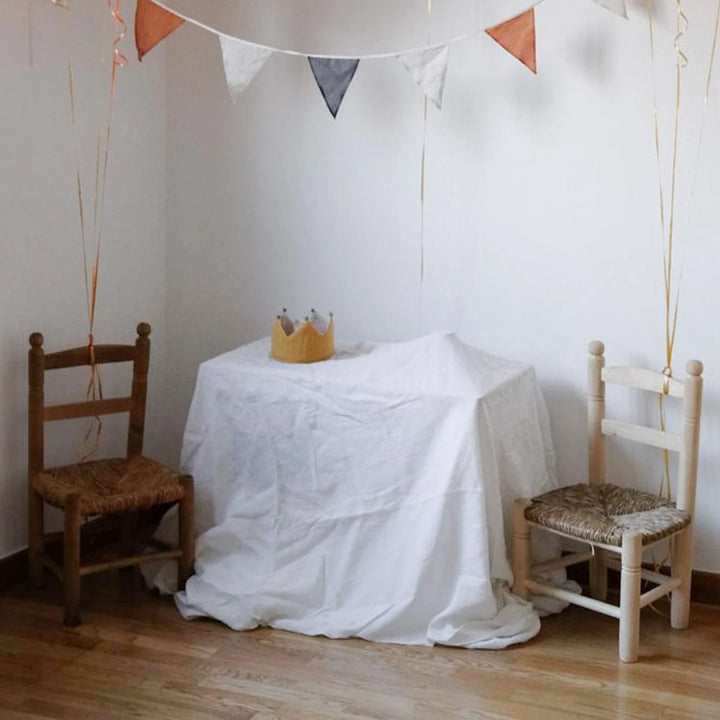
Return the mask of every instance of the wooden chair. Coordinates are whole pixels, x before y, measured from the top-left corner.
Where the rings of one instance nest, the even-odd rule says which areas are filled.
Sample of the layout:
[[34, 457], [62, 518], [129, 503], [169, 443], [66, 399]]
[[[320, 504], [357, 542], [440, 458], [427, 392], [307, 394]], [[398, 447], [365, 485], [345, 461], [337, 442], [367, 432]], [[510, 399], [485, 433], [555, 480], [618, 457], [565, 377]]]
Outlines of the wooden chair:
[[[605, 367], [604, 346], [600, 341], [589, 344], [588, 372], [589, 384], [588, 412], [589, 432], [589, 483], [560, 488], [529, 500], [515, 500], [513, 550], [514, 592], [525, 599], [532, 593], [554, 597], [619, 619], [619, 656], [622, 661], [635, 662], [638, 656], [640, 609], [671, 592], [671, 626], [678, 629], [686, 628], [689, 622], [694, 514], [702, 393], [702, 363], [693, 359], [687, 363], [687, 377], [683, 383], [662, 373], [640, 368]], [[614, 436], [679, 453], [679, 472], [676, 504], [652, 494], [605, 483], [605, 436]], [[682, 433], [678, 435], [605, 417], [605, 383], [616, 384], [683, 399]], [[590, 549], [531, 566], [530, 528], [553, 533], [586, 543]], [[542, 582], [536, 577], [552, 570], [586, 561], [590, 562], [590, 598]], [[642, 568], [642, 551], [663, 540], [670, 540], [672, 559], [670, 576]], [[620, 568], [621, 580], [619, 606], [606, 602], [608, 565]], [[656, 586], [641, 593], [642, 578]]]
[[[60, 577], [64, 584], [64, 624], [74, 626], [80, 624], [80, 580], [83, 575], [160, 559], [179, 558], [178, 584], [181, 589], [192, 572], [194, 553], [193, 502], [193, 479], [142, 455], [151, 328], [146, 322], [137, 325], [137, 338], [134, 345], [104, 345], [86, 346], [48, 354], [43, 352], [43, 337], [39, 332], [31, 335], [28, 361], [29, 379], [29, 437], [28, 448], [29, 532], [29, 570], [33, 584], [41, 584], [44, 566]], [[129, 420], [126, 457], [93, 460], [55, 468], [46, 468], [44, 456], [44, 426], [47, 422], [128, 412]], [[132, 390], [128, 397], [84, 401], [70, 404], [46, 406], [44, 398], [45, 371], [93, 364], [93, 359], [95, 364], [133, 362]], [[179, 502], [180, 547], [145, 554], [134, 549], [133, 524], [135, 511], [173, 502]], [[82, 565], [80, 556], [82, 517], [120, 514], [123, 533], [121, 549], [126, 555], [111, 561]], [[44, 510], [44, 502], [64, 510], [63, 563], [59, 564], [45, 551]]]

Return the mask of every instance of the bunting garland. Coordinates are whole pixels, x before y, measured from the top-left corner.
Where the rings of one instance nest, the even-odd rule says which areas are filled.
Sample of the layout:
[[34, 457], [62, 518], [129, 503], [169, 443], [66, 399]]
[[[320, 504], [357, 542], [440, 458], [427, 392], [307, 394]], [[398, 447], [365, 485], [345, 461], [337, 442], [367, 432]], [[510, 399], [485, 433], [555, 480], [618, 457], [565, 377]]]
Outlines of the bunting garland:
[[[139, 60], [186, 22], [217, 35], [219, 39], [227, 83], [232, 101], [236, 105], [240, 94], [248, 87], [271, 54], [278, 53], [307, 57], [314, 76], [331, 114], [335, 117], [361, 60], [394, 57], [401, 62], [417, 84], [437, 108], [441, 110], [450, 45], [483, 31], [536, 74], [536, 45], [534, 8], [544, 0], [535, 0], [529, 9], [508, 20], [489, 28], [479, 29], [454, 37], [444, 44], [398, 52], [369, 54], [356, 57], [310, 54], [253, 43], [221, 32], [167, 6], [166, 0], [136, 0], [135, 40]], [[598, 5], [621, 17], [628, 18], [626, 0], [592, 0]], [[108, 6], [114, 17], [119, 18], [119, 0], [108, 0]], [[113, 48], [117, 66], [127, 63], [116, 44]], [[49, 0], [56, 6], [68, 9], [70, 0]], [[29, 56], [32, 65], [32, 49], [30, 45]], [[430, 11], [432, 0], [428, 0], [428, 11]]]
[[330, 112], [334, 118], [336, 116], [343, 99], [359, 65], [359, 59], [341, 58], [307, 57], [316, 81]]
[[422, 50], [402, 54], [397, 56], [398, 59], [409, 72], [418, 86], [424, 91], [426, 95], [438, 109], [441, 109], [449, 55], [449, 46], [441, 45]]
[[535, 18], [534, 7], [510, 19], [484, 31], [502, 47], [530, 69], [533, 73], [537, 73], [536, 62]]
[[[535, 7], [544, 0], [535, 0], [529, 9], [506, 21], [490, 28], [475, 30], [455, 37], [441, 45], [411, 49], [401, 52], [379, 53], [350, 57], [306, 53], [262, 45], [225, 34], [167, 6], [167, 0], [137, 0], [135, 24], [136, 45], [140, 59], [186, 21], [219, 37], [226, 78], [231, 98], [234, 104], [272, 54], [279, 53], [307, 58], [316, 81], [331, 114], [335, 117], [358, 67], [360, 60], [394, 58], [400, 61], [416, 83], [437, 108], [441, 108], [449, 55], [449, 45], [484, 32], [536, 74]], [[626, 0], [592, 0], [617, 15], [627, 18]], [[52, 0], [59, 3], [66, 0]]]
[[232, 102], [236, 104], [241, 93], [246, 89], [263, 66], [272, 53], [271, 49], [258, 45], [254, 45], [237, 39], [233, 37], [221, 34], [219, 38], [227, 82]]
[[617, 15], [626, 19], [628, 18], [627, 9], [625, 0], [593, 0], [598, 4]]
[[137, 0], [135, 20], [135, 37], [139, 60], [175, 30], [184, 23], [184, 19], [155, 3], [150, 0]]

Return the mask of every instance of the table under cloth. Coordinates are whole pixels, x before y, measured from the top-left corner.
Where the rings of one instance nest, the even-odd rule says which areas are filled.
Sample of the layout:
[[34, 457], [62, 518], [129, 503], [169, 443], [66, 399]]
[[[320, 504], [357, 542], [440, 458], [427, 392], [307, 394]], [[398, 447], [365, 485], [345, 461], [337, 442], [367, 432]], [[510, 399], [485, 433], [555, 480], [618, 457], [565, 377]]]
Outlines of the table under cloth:
[[[539, 618], [531, 605], [511, 595], [506, 537], [513, 498], [534, 496], [557, 486], [547, 413], [532, 366], [502, 359], [466, 345], [455, 334], [435, 334], [408, 342], [339, 344], [336, 355], [327, 361], [304, 365], [271, 361], [269, 339], [259, 340], [201, 364], [183, 441], [181, 467], [195, 478], [198, 535], [195, 574], [174, 598], [183, 617], [211, 616], [238, 630], [264, 625], [307, 634], [409, 644], [444, 644], [478, 648], [496, 648], [527, 640], [539, 631]], [[150, 570], [149, 582], [163, 591], [173, 592], [174, 571], [170, 563]], [[173, 520], [167, 517], [160, 534], [168, 532]]]

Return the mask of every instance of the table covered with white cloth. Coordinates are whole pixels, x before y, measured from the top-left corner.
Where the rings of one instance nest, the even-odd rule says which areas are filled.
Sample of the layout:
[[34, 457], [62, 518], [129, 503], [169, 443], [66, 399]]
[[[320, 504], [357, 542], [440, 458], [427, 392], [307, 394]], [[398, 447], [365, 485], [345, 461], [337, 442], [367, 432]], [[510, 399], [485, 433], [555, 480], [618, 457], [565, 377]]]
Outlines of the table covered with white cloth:
[[[331, 360], [310, 364], [285, 364], [269, 359], [270, 339], [259, 340], [201, 364], [183, 441], [181, 469], [195, 477], [198, 540], [194, 575], [174, 598], [183, 617], [211, 616], [238, 630], [264, 625], [303, 633], [411, 644], [443, 644], [492, 649], [528, 639], [539, 631], [539, 619], [532, 606], [511, 595], [507, 540], [512, 499], [534, 495], [557, 487], [547, 413], [532, 366], [502, 359], [466, 345], [453, 334], [435, 334], [409, 342], [342, 344]], [[169, 564], [151, 571], [150, 584], [172, 592], [174, 570]]]

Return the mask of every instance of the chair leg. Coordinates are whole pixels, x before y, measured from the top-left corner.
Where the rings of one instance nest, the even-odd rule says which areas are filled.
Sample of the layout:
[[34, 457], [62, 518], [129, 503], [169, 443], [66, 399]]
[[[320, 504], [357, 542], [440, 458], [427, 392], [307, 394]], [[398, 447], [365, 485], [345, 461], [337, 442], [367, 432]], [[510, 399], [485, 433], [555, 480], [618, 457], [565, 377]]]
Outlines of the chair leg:
[[640, 534], [624, 533], [622, 541], [619, 634], [619, 652], [620, 660], [624, 662], [635, 662], [638, 656], [639, 642], [642, 546], [642, 538]]
[[36, 587], [42, 585], [44, 575], [41, 560], [41, 555], [44, 550], [44, 499], [30, 487], [28, 498], [28, 555], [29, 573], [32, 585]]
[[183, 590], [188, 579], [193, 573], [194, 556], [195, 552], [194, 521], [194, 485], [192, 476], [185, 475], [180, 478], [184, 492], [183, 498], [180, 502], [178, 515], [180, 548], [182, 552], [178, 569], [178, 590]]
[[590, 593], [591, 597], [599, 600], [605, 602], [607, 598], [607, 563], [605, 551], [600, 548], [594, 548], [595, 553], [589, 564], [589, 575]]
[[529, 592], [526, 586], [526, 582], [529, 578], [531, 549], [530, 536], [530, 529], [525, 516], [525, 510], [530, 504], [530, 499], [515, 499], [513, 511], [513, 550], [512, 567], [514, 578], [512, 592], [525, 600], [529, 600]]
[[67, 497], [65, 506], [64, 529], [64, 543], [63, 566], [64, 598], [65, 605], [64, 624], [73, 627], [81, 624], [80, 613], [80, 537], [81, 529], [80, 496], [76, 494]]
[[684, 629], [688, 627], [689, 621], [691, 590], [692, 565], [693, 529], [692, 523], [673, 537], [672, 576], [681, 578], [681, 585], [671, 592], [671, 626], [676, 629]]

